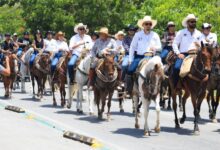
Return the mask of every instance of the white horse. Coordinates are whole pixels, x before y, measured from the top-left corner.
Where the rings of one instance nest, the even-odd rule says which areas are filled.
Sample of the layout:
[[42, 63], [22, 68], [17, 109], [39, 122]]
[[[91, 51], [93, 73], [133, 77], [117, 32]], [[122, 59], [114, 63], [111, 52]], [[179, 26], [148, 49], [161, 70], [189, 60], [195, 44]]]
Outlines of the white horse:
[[154, 100], [156, 104], [156, 107], [155, 107], [157, 115], [155, 130], [156, 133], [160, 132], [160, 116], [159, 118], [160, 112], [160, 107], [159, 102], [160, 100], [159, 95], [161, 83], [164, 77], [163, 69], [163, 65], [159, 56], [155, 56], [152, 58], [141, 68], [140, 73], [138, 77], [138, 83], [139, 84], [135, 83], [133, 88], [134, 96], [133, 95], [135, 106], [135, 128], [140, 128], [140, 126], [138, 122], [138, 115], [137, 111], [138, 105], [138, 100], [139, 94], [141, 100], [143, 104], [145, 122], [144, 127], [144, 135], [150, 135], [150, 132], [148, 124], [148, 119], [149, 107], [152, 99], [153, 100]]
[[[86, 86], [88, 81], [88, 76], [91, 62], [91, 58], [90, 56], [86, 56], [80, 63], [78, 67], [76, 72], [75, 79], [77, 83], [77, 86], [73, 85], [73, 88], [69, 83], [69, 99], [67, 105], [68, 108], [71, 108], [73, 96], [75, 92], [75, 89], [77, 89], [77, 101], [76, 108], [78, 113], [83, 113], [82, 103], [83, 99], [83, 86]], [[93, 114], [93, 98], [90, 97], [90, 90], [87, 90], [87, 102], [89, 102], [89, 110], [90, 114]]]
[[21, 91], [22, 93], [26, 93], [25, 82], [25, 77], [30, 77], [30, 72], [28, 66], [31, 55], [34, 51], [34, 50], [35, 49], [31, 48], [29, 49], [22, 55], [21, 59], [20, 63], [21, 62], [20, 68], [21, 80]]

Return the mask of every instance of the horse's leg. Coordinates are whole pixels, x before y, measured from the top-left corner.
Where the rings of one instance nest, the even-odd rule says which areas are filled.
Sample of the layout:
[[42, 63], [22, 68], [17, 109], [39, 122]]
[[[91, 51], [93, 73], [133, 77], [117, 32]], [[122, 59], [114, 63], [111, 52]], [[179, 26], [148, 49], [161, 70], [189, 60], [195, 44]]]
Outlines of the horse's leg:
[[97, 105], [98, 114], [98, 118], [101, 119], [101, 115], [100, 102], [101, 98], [100, 97], [100, 92], [96, 89], [94, 89], [94, 99]]
[[182, 111], [183, 111], [182, 98], [182, 91], [180, 91], [178, 95], [179, 99], [179, 110]]
[[108, 105], [107, 103], [108, 108], [107, 117], [108, 121], [110, 121], [110, 114], [111, 102], [114, 90], [109, 92], [108, 101]]
[[[216, 97], [215, 101], [213, 98], [214, 103], [213, 101], [213, 107], [212, 118], [211, 118], [213, 123], [217, 123], [218, 122], [216, 118], [217, 106], [218, 108], [219, 103], [219, 99], [220, 95], [218, 94], [220, 94], [218, 88], [217, 91], [216, 95], [215, 99]], [[213, 93], [214, 93], [214, 92], [213, 91]]]
[[174, 91], [172, 91], [173, 107], [175, 118], [175, 128], [180, 128], [179, 121], [178, 122], [177, 108], [176, 96], [176, 92]]
[[32, 87], [33, 89], [33, 97], [35, 100], [35, 84], [34, 77], [31, 72]]
[[193, 105], [194, 111], [194, 118], [195, 116], [194, 121], [194, 129], [193, 133], [196, 135], [200, 134], [199, 133], [198, 120], [199, 112], [197, 108], [197, 95], [196, 97], [195, 93], [191, 93], [191, 100]]
[[93, 107], [94, 100], [91, 98], [90, 97], [90, 92], [91, 94], [90, 89], [89, 91], [87, 87], [87, 100], [89, 103], [89, 111], [90, 115], [93, 115], [94, 114]]
[[171, 93], [171, 89], [169, 85], [168, 87], [168, 105], [167, 110], [172, 110], [171, 105], [171, 95], [172, 97]]
[[101, 117], [100, 115], [101, 119], [102, 119], [104, 111], [105, 111], [106, 100], [107, 94], [105, 91], [101, 96], [102, 105], [101, 110]]
[[[140, 127], [138, 120], [139, 115], [138, 117], [138, 110], [137, 112], [138, 108], [138, 97], [135, 93], [134, 95], [133, 93], [132, 100], [134, 104], [135, 109], [134, 107], [135, 115], [135, 128], [139, 129]], [[146, 108], [145, 105], [144, 108]]]
[[211, 112], [212, 114], [210, 101], [211, 94], [211, 90], [209, 90], [207, 95], [207, 99], [206, 97], [208, 106], [209, 112], [209, 117], [211, 120]]
[[190, 94], [188, 90], [186, 90], [182, 99], [182, 100], [183, 114], [181, 120], [180, 118], [180, 122], [182, 125], [185, 121], [186, 117], [186, 111], [185, 106], [187, 98], [191, 95]]
[[65, 84], [62, 86], [64, 86], [63, 91], [63, 95], [64, 107], [66, 104], [66, 100], [65, 99], [66, 95]]
[[124, 88], [123, 86], [121, 90], [118, 90], [119, 106], [120, 112], [123, 113], [124, 113], [123, 104], [124, 97], [123, 99], [123, 97], [124, 93], [123, 95], [124, 89]]
[[78, 110], [79, 108], [79, 113], [81, 113], [82, 115], [83, 111], [82, 107], [83, 95], [83, 86], [82, 84], [79, 88], [78, 92], [77, 99], [79, 99], [79, 107]]
[[[61, 101], [61, 105], [63, 108], [65, 104], [64, 103], [65, 100], [63, 98], [63, 89], [64, 91], [63, 86], [61, 83], [60, 89], [60, 93]], [[65, 87], [64, 86], [64, 88], [65, 88]]]
[[142, 99], [144, 110], [144, 116], [145, 120], [144, 129], [144, 135], [147, 136], [149, 135], [150, 137], [150, 130], [148, 124], [148, 120], [149, 108], [151, 101], [147, 99], [142, 98], [143, 100]]
[[213, 121], [214, 116], [215, 102], [216, 104], [214, 95], [214, 91], [213, 89], [210, 93], [211, 101], [211, 108], [210, 119], [212, 119]]
[[57, 104], [55, 96], [55, 86], [53, 82], [52, 84], [52, 88], [53, 102], [53, 106], [57, 106]]
[[[160, 132], [160, 105], [159, 105], [160, 99], [158, 98], [158, 95], [155, 102], [156, 102], [156, 107], [155, 108], [156, 108], [157, 120], [156, 120], [155, 132], [159, 133]], [[149, 107], [149, 106], [148, 107]], [[148, 108], [149, 109], [149, 108]]]

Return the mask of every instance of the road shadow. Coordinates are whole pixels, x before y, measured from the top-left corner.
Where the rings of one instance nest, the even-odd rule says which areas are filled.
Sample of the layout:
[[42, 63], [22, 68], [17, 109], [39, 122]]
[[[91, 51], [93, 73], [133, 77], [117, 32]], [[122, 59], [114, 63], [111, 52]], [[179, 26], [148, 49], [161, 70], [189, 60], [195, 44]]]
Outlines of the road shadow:
[[59, 105], [55, 106], [54, 106], [51, 104], [44, 104], [46, 105], [42, 105], [39, 107], [46, 108], [63, 108], [63, 107]]
[[214, 131], [212, 132], [216, 132], [220, 134], [220, 129], [218, 129]]
[[84, 114], [79, 114], [78, 112], [71, 110], [61, 110], [63, 111], [58, 111], [54, 113], [60, 114], [73, 115], [80, 116], [84, 116], [87, 114], [82, 113]]
[[107, 120], [105, 119], [98, 119], [97, 116], [87, 116], [83, 117], [78, 118], [78, 120], [85, 121], [86, 121], [90, 123], [99, 124]]
[[[210, 119], [200, 118], [199, 120], [199, 124], [206, 124], [211, 122], [211, 120]], [[188, 117], [187, 116], [186, 121], [194, 122], [194, 117]]]
[[115, 112], [111, 112], [111, 115], [121, 116], [134, 117], [135, 115], [133, 113], [125, 112], [122, 113], [118, 111], [113, 111]]
[[185, 135], [191, 136], [193, 131], [188, 129], [182, 128], [177, 129], [173, 127], [161, 127], [161, 132], [174, 133], [174, 134]]
[[20, 100], [30, 101], [35, 102], [42, 102], [40, 100], [35, 98], [36, 99], [32, 98], [20, 98]]
[[[144, 136], [144, 130], [140, 129], [130, 128], [122, 128], [118, 129], [116, 131], [112, 131], [113, 134], [120, 134], [129, 136], [137, 138], [147, 138], [150, 136]], [[151, 136], [159, 136], [153, 133], [155, 132], [151, 132]]]

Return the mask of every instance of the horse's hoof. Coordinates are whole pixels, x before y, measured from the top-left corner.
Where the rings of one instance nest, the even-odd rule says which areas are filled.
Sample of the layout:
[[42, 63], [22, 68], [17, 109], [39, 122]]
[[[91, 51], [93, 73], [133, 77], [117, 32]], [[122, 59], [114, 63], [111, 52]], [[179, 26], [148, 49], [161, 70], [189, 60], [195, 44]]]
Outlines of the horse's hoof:
[[197, 130], [196, 132], [194, 129], [193, 134], [193, 135], [197, 136], [200, 135], [200, 131]]
[[185, 120], [186, 119], [182, 117], [180, 120], [180, 124], [184, 124]]
[[180, 129], [180, 125], [178, 124], [176, 124], [175, 127], [176, 129]]
[[150, 131], [144, 131], [144, 136], [151, 136]]
[[94, 112], [89, 112], [89, 115], [92, 116], [94, 115]]
[[83, 111], [81, 110], [80, 109], [78, 113], [80, 114], [83, 114]]
[[160, 133], [161, 130], [160, 127], [155, 127], [155, 129], [154, 129], [156, 133]]
[[67, 104], [67, 108], [70, 109], [71, 107], [71, 105], [69, 104]]
[[212, 123], [218, 123], [218, 120], [215, 118], [213, 118], [212, 121]]
[[141, 113], [140, 112], [136, 115], [140, 118], [141, 117]]
[[169, 106], [168, 105], [167, 110], [172, 110], [171, 106]]
[[32, 96], [32, 99], [35, 99], [35, 96]]
[[135, 114], [135, 110], [133, 110], [132, 113]]
[[124, 113], [124, 109], [120, 109], [120, 113]]
[[183, 107], [179, 107], [180, 112], [183, 112]]
[[21, 93], [25, 93], [27, 92], [23, 90], [22, 92], [21, 90]]
[[140, 127], [140, 125], [136, 123], [135, 126], [136, 129], [139, 129]]
[[57, 106], [57, 103], [55, 102], [54, 101], [53, 106]]

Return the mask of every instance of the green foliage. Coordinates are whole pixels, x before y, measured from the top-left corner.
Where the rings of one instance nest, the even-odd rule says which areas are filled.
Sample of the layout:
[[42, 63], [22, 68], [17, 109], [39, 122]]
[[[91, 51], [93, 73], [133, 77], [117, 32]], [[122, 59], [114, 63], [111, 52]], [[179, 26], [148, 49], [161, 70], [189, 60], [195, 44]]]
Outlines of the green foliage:
[[4, 33], [6, 32], [13, 33], [15, 32], [20, 33], [24, 31], [25, 26], [25, 22], [23, 18], [21, 17], [22, 11], [22, 10], [18, 4], [15, 5], [11, 7], [7, 5], [2, 5], [4, 6], [0, 7], [0, 33]]

